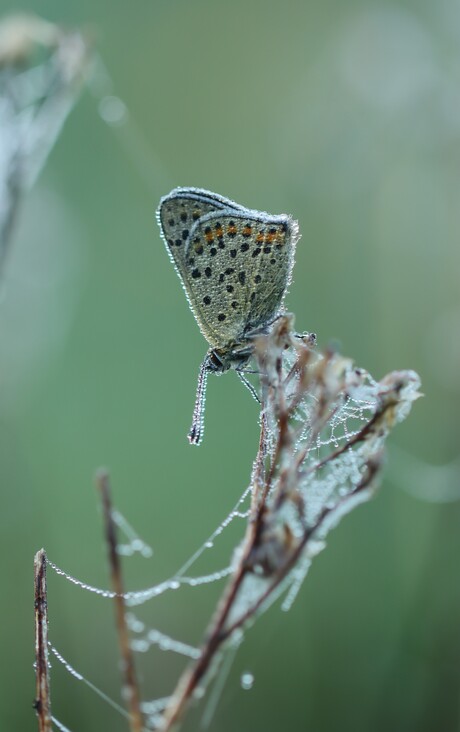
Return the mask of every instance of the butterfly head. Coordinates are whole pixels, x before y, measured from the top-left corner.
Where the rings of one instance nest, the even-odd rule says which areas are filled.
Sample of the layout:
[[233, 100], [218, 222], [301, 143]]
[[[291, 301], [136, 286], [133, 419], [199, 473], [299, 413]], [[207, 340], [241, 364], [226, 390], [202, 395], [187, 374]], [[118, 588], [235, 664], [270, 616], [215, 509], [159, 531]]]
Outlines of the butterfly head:
[[218, 374], [224, 373], [230, 369], [240, 370], [247, 364], [252, 354], [253, 347], [249, 346], [242, 348], [240, 344], [233, 344], [223, 348], [210, 349], [207, 354], [205, 363], [208, 371]]

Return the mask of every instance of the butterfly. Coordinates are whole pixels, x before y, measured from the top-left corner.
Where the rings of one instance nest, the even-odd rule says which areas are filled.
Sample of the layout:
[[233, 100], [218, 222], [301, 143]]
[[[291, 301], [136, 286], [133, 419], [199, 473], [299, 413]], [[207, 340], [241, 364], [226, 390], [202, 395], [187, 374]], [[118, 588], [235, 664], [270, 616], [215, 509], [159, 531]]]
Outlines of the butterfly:
[[255, 336], [265, 332], [283, 311], [283, 301], [291, 279], [296, 244], [299, 238], [298, 223], [286, 214], [276, 215], [249, 209], [213, 192], [193, 187], [179, 187], [160, 199], [157, 218], [166, 247], [184, 288], [189, 304], [201, 331], [210, 347], [200, 368], [192, 424], [188, 437], [191, 444], [200, 445], [204, 426], [204, 407], [207, 377], [209, 373], [221, 374], [233, 368], [256, 397], [254, 389], [244, 376], [244, 370], [252, 355]]

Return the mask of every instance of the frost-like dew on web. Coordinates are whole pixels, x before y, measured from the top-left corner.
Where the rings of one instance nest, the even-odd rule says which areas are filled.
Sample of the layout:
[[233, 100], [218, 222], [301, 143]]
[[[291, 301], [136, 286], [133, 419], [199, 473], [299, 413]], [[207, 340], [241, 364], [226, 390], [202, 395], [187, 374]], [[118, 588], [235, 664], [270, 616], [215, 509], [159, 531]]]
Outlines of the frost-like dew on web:
[[208, 575], [199, 576], [195, 577], [190, 577], [184, 576], [180, 577], [180, 584], [184, 585], [188, 585], [193, 587], [205, 584], [209, 584], [218, 581], [227, 577], [231, 574], [232, 569], [230, 565], [224, 568], [224, 569], [216, 571]]
[[[142, 591], [128, 592], [124, 594], [125, 601], [130, 606], [141, 604], [166, 592], [176, 590], [183, 584], [191, 586], [197, 586], [221, 580], [229, 575], [231, 571], [230, 567], [207, 575], [194, 577], [183, 577], [184, 573], [201, 557], [203, 553], [213, 547], [215, 540], [233, 520], [247, 518], [250, 510], [244, 511], [239, 510], [250, 493], [252, 487], [248, 486], [245, 490], [235, 506], [217, 528], [172, 578]], [[87, 583], [82, 582], [60, 568], [53, 562], [48, 559], [48, 565], [59, 575], [64, 577], [70, 582], [101, 597], [114, 598], [115, 592], [95, 587]], [[122, 528], [129, 537], [130, 528], [133, 541], [142, 541], [123, 519]], [[121, 514], [115, 512], [118, 521]], [[143, 547], [149, 550], [149, 546], [143, 543]], [[141, 550], [144, 556], [147, 555]]]
[[60, 732], [71, 732], [71, 730], [57, 719], [56, 717], [52, 716], [51, 719], [54, 724]]
[[[165, 719], [175, 719], [175, 708], [183, 688], [187, 689], [188, 699], [203, 697], [212, 677], [217, 673], [203, 721], [207, 725], [212, 718], [227, 677], [233, 656], [246, 631], [264, 611], [281, 598], [281, 610], [288, 611], [296, 599], [313, 559], [324, 547], [327, 534], [344, 515], [371, 496], [379, 470], [384, 442], [392, 427], [405, 416], [411, 402], [418, 397], [418, 377], [412, 372], [394, 372], [377, 384], [366, 372], [354, 369], [350, 361], [332, 352], [319, 356], [315, 352], [301, 353], [299, 348], [288, 348], [278, 340], [274, 329], [273, 342], [262, 353], [260, 371], [262, 375], [261, 397], [264, 408], [259, 453], [254, 465], [251, 483], [226, 518], [172, 577], [144, 590], [124, 593], [126, 605], [135, 606], [171, 591], [211, 584], [230, 578], [202, 647], [198, 648], [149, 626], [132, 612], [125, 614], [133, 651], [145, 653], [153, 647], [191, 659], [190, 676], [183, 677], [173, 697], [143, 702], [142, 707], [148, 726], [161, 727]], [[214, 547], [217, 539], [233, 520], [250, 518], [243, 541], [235, 548], [228, 567], [192, 577], [188, 571], [200, 556]], [[144, 550], [146, 546], [124, 519], [115, 513], [117, 524], [129, 539], [125, 555]], [[49, 562], [52, 568], [75, 584], [105, 597], [114, 597], [114, 593], [96, 588], [76, 580]], [[250, 689], [254, 680], [251, 671], [244, 671], [240, 679], [242, 688]], [[54, 653], [75, 677], [91, 685]]]
[[47, 565], [55, 571], [57, 575], [62, 576], [71, 583], [83, 589], [102, 597], [113, 599], [116, 593], [112, 591], [99, 588], [93, 586], [83, 582], [77, 579], [63, 570], [58, 567], [55, 563], [48, 559], [47, 560]]
[[234, 519], [239, 518], [246, 518], [249, 514], [249, 508], [247, 512], [240, 512], [240, 508], [251, 492], [251, 484], [245, 490], [234, 507], [227, 516], [209, 537], [184, 564], [177, 572], [175, 576], [180, 577], [197, 561], [206, 550], [209, 545], [213, 545], [215, 540]]
[[153, 549], [145, 542], [141, 539], [137, 533], [124, 517], [117, 509], [112, 509], [112, 518], [114, 522], [129, 540], [128, 544], [117, 543], [117, 551], [120, 555], [131, 556], [136, 553], [140, 554], [145, 558], [150, 558], [153, 554]]
[[147, 715], [150, 714], [156, 714], [164, 710], [170, 701], [170, 696], [153, 700], [141, 702], [141, 706], [142, 712]]
[[131, 641], [131, 648], [137, 652], [147, 652], [152, 646], [156, 646], [163, 651], [170, 651], [192, 659], [197, 659], [200, 654], [200, 650], [189, 645], [176, 640], [152, 628], [143, 639], [135, 639]]
[[230, 566], [220, 570], [216, 571], [208, 575], [193, 577], [182, 576], [176, 575], [177, 578], [171, 579], [145, 590], [125, 593], [124, 598], [127, 605], [131, 607], [143, 604], [147, 601], [168, 591], [177, 590], [184, 585], [194, 587], [215, 582], [227, 577], [231, 572]]
[[124, 593], [124, 596], [127, 606], [133, 606], [140, 605], [153, 598], [161, 595], [168, 591], [174, 591], [180, 588], [180, 583], [174, 580], [168, 580], [157, 585], [151, 587], [144, 590]]
[[[137, 617], [132, 613], [126, 613], [126, 620], [128, 629], [137, 636], [131, 640], [131, 647], [134, 651], [143, 652], [147, 652], [151, 646], [156, 646], [163, 651], [170, 651], [191, 658], [198, 658], [199, 654], [199, 649], [193, 647], [155, 629], [146, 629], [145, 624], [139, 621]], [[142, 637], [138, 637], [142, 633]]]
[[125, 618], [128, 629], [133, 633], [139, 634], [145, 631], [146, 627], [144, 622], [140, 621], [134, 613], [129, 612], [125, 613]]
[[72, 667], [49, 641], [48, 643], [49, 648], [53, 654], [61, 664], [63, 664], [67, 671], [78, 680], [83, 681], [83, 676]]
[[205, 709], [202, 716], [201, 727], [207, 729], [211, 723], [218, 705], [238, 649], [243, 639], [241, 635], [231, 641], [225, 655], [219, 659], [220, 665], [211, 691], [208, 698]]
[[285, 598], [282, 603], [281, 608], [284, 611], [289, 611], [293, 605], [311, 565], [312, 560], [309, 555], [300, 560], [298, 566], [293, 571], [291, 577], [292, 582], [289, 588]]
[[73, 677], [85, 684], [87, 686], [110, 706], [118, 712], [125, 718], [129, 718], [129, 715], [126, 710], [81, 674], [77, 672], [49, 641], [48, 643], [49, 649], [57, 659]]
[[154, 700], [141, 702], [141, 710], [145, 717], [146, 724], [153, 729], [156, 729], [160, 727], [162, 723], [162, 714], [170, 702], [172, 697], [164, 697]]
[[[171, 579], [141, 591], [129, 592], [122, 594], [128, 606], [135, 606], [143, 603], [168, 591], [178, 590], [183, 585], [187, 585], [193, 587], [212, 583], [225, 578], [231, 573], [231, 567], [227, 567], [209, 574], [195, 577], [191, 577], [177, 576], [177, 579]], [[98, 588], [83, 582], [75, 578], [60, 568], [51, 560], [47, 559], [47, 563], [58, 575], [63, 577], [71, 583], [101, 597], [112, 599], [115, 597], [115, 592], [104, 589]]]

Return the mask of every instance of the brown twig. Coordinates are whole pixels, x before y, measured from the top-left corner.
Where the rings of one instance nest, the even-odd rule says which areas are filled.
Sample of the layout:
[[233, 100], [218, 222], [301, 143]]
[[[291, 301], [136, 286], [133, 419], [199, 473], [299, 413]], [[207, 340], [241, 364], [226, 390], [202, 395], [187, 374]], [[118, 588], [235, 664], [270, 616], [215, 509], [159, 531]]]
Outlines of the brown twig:
[[[221, 641], [225, 642], [237, 629], [242, 627], [253, 617], [266, 601], [273, 593], [282, 581], [287, 577], [298, 561], [304, 550], [308, 542], [315, 537], [328, 517], [337, 507], [336, 505], [333, 509], [325, 508], [320, 515], [314, 525], [306, 529], [301, 540], [296, 546], [295, 550], [289, 555], [286, 561], [278, 570], [274, 575], [271, 583], [255, 602], [232, 624], [225, 628], [225, 633], [222, 634]], [[342, 499], [342, 504], [344, 504], [360, 493], [370, 488], [380, 466], [380, 461], [377, 460], [370, 464], [367, 473], [363, 478], [361, 482], [352, 492]]]
[[[257, 550], [264, 508], [260, 506], [258, 513], [246, 537], [240, 563], [227, 589], [219, 609], [208, 633], [208, 639], [204, 646], [200, 657], [194, 666], [188, 670], [180, 681], [172, 698], [174, 703], [167, 709], [164, 720], [164, 732], [169, 732], [179, 720], [188, 702], [200, 681], [209, 669], [211, 661], [235, 631], [244, 626], [257, 612], [264, 603], [273, 593], [279, 585], [288, 575], [299, 559], [308, 541], [312, 539], [321, 527], [324, 521], [333, 510], [325, 508], [314, 526], [308, 528], [294, 551], [276, 573], [268, 587], [256, 601], [235, 621], [229, 626], [225, 625], [239, 590], [245, 577], [249, 571], [248, 560], [252, 553]], [[344, 501], [368, 488], [375, 475], [376, 470], [370, 472], [362, 482]]]
[[48, 615], [47, 611], [46, 556], [44, 549], [40, 549], [34, 557], [34, 574], [35, 596], [34, 606], [35, 612], [35, 655], [36, 677], [36, 694], [34, 705], [38, 720], [39, 732], [52, 732], [50, 697], [50, 690], [48, 656]]
[[[302, 471], [302, 466], [308, 458], [309, 448], [316, 443], [325, 427], [343, 405], [348, 387], [353, 385], [347, 361], [330, 352], [313, 363], [306, 345], [296, 344], [297, 357], [294, 366], [287, 365], [287, 376], [283, 379], [280, 358], [286, 347], [286, 324], [281, 319], [258, 350], [259, 370], [262, 375], [262, 419], [258, 453], [252, 477], [252, 501], [250, 519], [232, 576], [208, 629], [199, 657], [183, 674], [164, 713], [161, 729], [170, 732], [180, 721], [185, 709], [200, 684], [214, 667], [219, 654], [235, 632], [247, 626], [276, 594], [306, 553], [311, 542], [323, 539], [333, 519], [337, 520], [359, 500], [368, 498], [381, 465], [382, 447], [377, 437], [388, 433], [394, 421], [390, 416], [399, 401], [400, 389], [410, 378], [407, 373], [389, 375], [387, 384], [381, 382], [383, 388], [374, 413], [359, 432], [350, 436], [343, 446], [329, 454], [327, 458]], [[362, 457], [360, 479], [352, 482], [345, 494], [337, 492], [331, 504], [326, 498], [316, 516], [307, 521], [306, 509], [309, 497], [306, 479], [313, 480], [321, 468], [340, 459], [343, 454], [373, 437], [377, 438]], [[243, 583], [257, 577], [265, 581], [249, 606], [237, 605], [244, 594]], [[305, 418], [308, 429], [303, 443], [300, 438], [297, 409], [305, 398], [313, 403]], [[302, 529], [301, 535], [293, 532], [283, 513], [283, 506], [287, 501], [296, 512]], [[290, 387], [296, 377], [295, 392], [288, 399], [286, 389]], [[276, 438], [270, 448], [268, 433], [270, 429]], [[347, 473], [345, 468], [342, 490], [346, 487]], [[265, 458], [269, 458], [269, 465], [265, 467]]]
[[[263, 510], [263, 503], [259, 508], [256, 519], [248, 524], [240, 560], [218, 606], [217, 611], [209, 626], [200, 656], [193, 666], [186, 670], [180, 679], [164, 715], [162, 729], [166, 732], [170, 732], [181, 717], [187, 705], [198, 685], [208, 671], [211, 663], [228, 636], [224, 636], [224, 626], [231, 611], [243, 581], [249, 570], [248, 560], [257, 535], [257, 520]], [[264, 449], [262, 439], [260, 445], [260, 450]], [[264, 422], [260, 428], [264, 434]]]
[[112, 585], [115, 595], [114, 599], [115, 603], [116, 625], [124, 679], [124, 695], [127, 701], [131, 732], [141, 732], [143, 728], [143, 720], [140, 705], [140, 695], [128, 630], [126, 622], [123, 584], [120, 558], [117, 549], [116, 527], [114, 522], [109, 477], [107, 471], [101, 469], [96, 476], [96, 483], [101, 495], [105, 530], [105, 534]]

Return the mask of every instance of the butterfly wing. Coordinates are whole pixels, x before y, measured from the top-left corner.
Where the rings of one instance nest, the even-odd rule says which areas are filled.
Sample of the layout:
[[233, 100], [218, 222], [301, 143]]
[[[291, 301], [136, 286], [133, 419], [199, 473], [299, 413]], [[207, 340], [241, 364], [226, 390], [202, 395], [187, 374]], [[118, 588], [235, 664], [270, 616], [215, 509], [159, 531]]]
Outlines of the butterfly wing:
[[272, 321], [280, 311], [291, 275], [298, 232], [297, 224], [287, 215], [275, 216], [242, 208], [238, 210], [211, 211], [197, 220], [191, 229], [185, 252], [185, 265], [187, 273], [186, 287], [193, 311], [203, 333], [211, 346], [223, 348], [228, 344], [244, 340], [245, 334]]
[[167, 249], [181, 280], [191, 308], [202, 333], [212, 347], [221, 348], [244, 339], [244, 334], [271, 321], [280, 311], [291, 275], [298, 232], [297, 223], [285, 215], [275, 216], [247, 209], [226, 198], [202, 189], [178, 187], [160, 201], [157, 217]]
[[239, 205], [212, 192], [196, 188], [183, 188], [175, 188], [171, 193], [161, 199], [157, 213], [157, 218], [167, 250], [182, 280], [187, 279], [187, 272], [184, 268], [185, 264], [185, 251], [190, 231], [196, 221], [209, 212], [226, 209], [237, 210], [242, 209]]
[[180, 187], [175, 189], [161, 199], [156, 216], [167, 251], [174, 265], [186, 294], [191, 309], [203, 334], [207, 338], [195, 309], [190, 284], [191, 273], [189, 268], [190, 264], [186, 262], [186, 251], [189, 239], [190, 231], [199, 219], [210, 212], [226, 210], [238, 211], [244, 208], [231, 200], [209, 191], [192, 187]]

